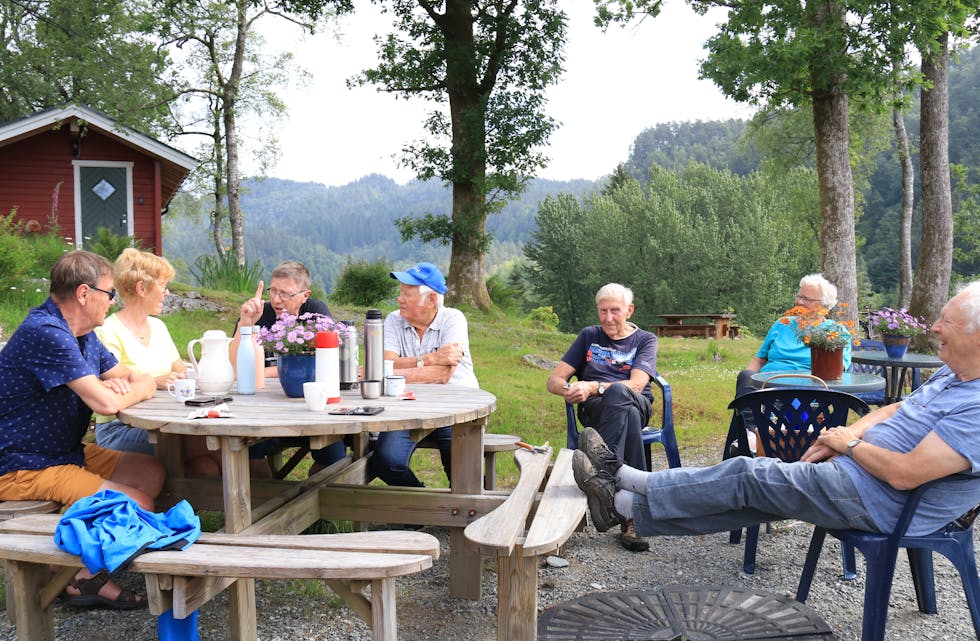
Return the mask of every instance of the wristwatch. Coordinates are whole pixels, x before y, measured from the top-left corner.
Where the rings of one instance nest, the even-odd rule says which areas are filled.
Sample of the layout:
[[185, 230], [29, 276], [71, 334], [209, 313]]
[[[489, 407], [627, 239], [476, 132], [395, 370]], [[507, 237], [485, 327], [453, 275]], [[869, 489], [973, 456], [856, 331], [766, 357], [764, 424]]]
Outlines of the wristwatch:
[[603, 395], [606, 390], [606, 386], [605, 383], [600, 382], [598, 386], [597, 392], [599, 396]]
[[416, 366], [418, 368], [420, 368], [424, 366], [424, 362], [422, 354], [417, 357]]
[[847, 448], [846, 453], [849, 457], [852, 453], [852, 450], [864, 441], [860, 438], [854, 438], [847, 443]]

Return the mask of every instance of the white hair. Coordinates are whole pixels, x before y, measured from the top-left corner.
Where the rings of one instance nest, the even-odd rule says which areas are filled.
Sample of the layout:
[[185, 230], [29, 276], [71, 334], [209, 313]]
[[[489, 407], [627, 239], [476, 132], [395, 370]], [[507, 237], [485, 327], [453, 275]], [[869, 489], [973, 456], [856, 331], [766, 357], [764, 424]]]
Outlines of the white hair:
[[962, 286], [958, 290], [957, 295], [966, 293], [966, 297], [961, 302], [961, 306], [966, 318], [966, 327], [963, 329], [969, 333], [974, 333], [980, 330], [980, 281], [973, 281]]
[[437, 308], [442, 308], [444, 305], [444, 295], [437, 292], [428, 286], [423, 284], [418, 286], [420, 295], [419, 306], [422, 306], [427, 294], [431, 293], [436, 295], [436, 300]]
[[617, 283], [609, 283], [600, 288], [596, 295], [595, 300], [597, 306], [602, 300], [609, 299], [621, 299], [627, 307], [633, 303], [633, 293], [631, 289]]
[[820, 303], [829, 310], [833, 308], [837, 303], [837, 287], [829, 281], [820, 273], [815, 273], [804, 276], [800, 281], [799, 287], [810, 286], [816, 286], [820, 291]]

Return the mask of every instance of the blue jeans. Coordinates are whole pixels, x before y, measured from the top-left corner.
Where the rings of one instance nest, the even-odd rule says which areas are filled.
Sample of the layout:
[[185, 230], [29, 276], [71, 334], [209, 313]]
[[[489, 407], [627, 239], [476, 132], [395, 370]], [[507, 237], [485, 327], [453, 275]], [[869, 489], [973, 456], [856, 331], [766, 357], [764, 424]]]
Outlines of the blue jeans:
[[96, 443], [101, 447], [126, 452], [133, 452], [154, 455], [154, 445], [149, 442], [147, 432], [137, 428], [132, 428], [118, 419], [112, 419], [111, 421], [97, 424], [95, 428]]
[[633, 504], [635, 529], [638, 535], [690, 535], [729, 531], [764, 522], [790, 518], [802, 520], [828, 529], [851, 528], [873, 532], [882, 532], [869, 515], [848, 474], [833, 461], [815, 464], [798, 462], [789, 464], [770, 457], [753, 458], [738, 456], [706, 468], [675, 468], [650, 474], [647, 479], [647, 496], [635, 494]]
[[[371, 459], [371, 475], [381, 479], [390, 486], [414, 487], [423, 487], [424, 485], [416, 476], [409, 466], [411, 457], [418, 444], [411, 439], [408, 431], [380, 432]], [[447, 476], [451, 479], [451, 427], [443, 427], [435, 430], [423, 439], [428, 443], [434, 443], [438, 447], [442, 464]]]
[[630, 466], [640, 470], [647, 470], [645, 451], [642, 440], [642, 430], [649, 422], [652, 411], [651, 402], [644, 396], [635, 392], [625, 384], [613, 384], [600, 396], [591, 397], [578, 406], [578, 417], [582, 425], [593, 427], [616, 454]]

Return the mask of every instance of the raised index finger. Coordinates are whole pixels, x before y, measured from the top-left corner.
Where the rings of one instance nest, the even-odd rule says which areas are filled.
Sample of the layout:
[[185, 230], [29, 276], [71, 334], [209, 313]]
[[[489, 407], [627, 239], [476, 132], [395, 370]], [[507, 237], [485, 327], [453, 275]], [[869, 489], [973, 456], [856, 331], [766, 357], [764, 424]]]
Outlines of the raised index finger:
[[260, 280], [256, 289], [255, 298], [260, 301], [262, 300], [262, 296], [264, 289], [264, 281]]

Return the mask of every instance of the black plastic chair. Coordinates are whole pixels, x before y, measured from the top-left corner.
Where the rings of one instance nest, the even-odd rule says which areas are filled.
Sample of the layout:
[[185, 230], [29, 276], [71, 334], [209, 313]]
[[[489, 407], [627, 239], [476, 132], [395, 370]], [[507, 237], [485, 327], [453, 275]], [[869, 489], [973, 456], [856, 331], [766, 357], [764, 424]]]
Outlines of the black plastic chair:
[[[662, 420], [659, 428], [646, 426], [641, 434], [645, 448], [646, 461], [648, 470], [652, 469], [652, 443], [656, 442], [662, 444], [664, 448], [669, 467], [682, 467], [674, 429], [672, 406], [672, 393], [670, 384], [659, 374], [651, 379], [651, 383], [660, 388], [662, 400]], [[577, 449], [579, 440], [578, 424], [574, 405], [565, 402], [567, 431], [566, 448], [571, 449]]]
[[[867, 573], [865, 588], [862, 641], [884, 641], [890, 594], [899, 548], [904, 547], [907, 551], [919, 612], [937, 614], [932, 555], [933, 550], [948, 558], [960, 574], [976, 637], [980, 640], [980, 590], [973, 541], [973, 521], [980, 505], [936, 532], [923, 536], [909, 536], [905, 534], [921, 499], [930, 486], [938, 481], [932, 481], [911, 492], [892, 534], [882, 534], [853, 530], [829, 530], [817, 527], [813, 533], [796, 596], [796, 601], [806, 601], [825, 537], [828, 532], [841, 541], [842, 546], [858, 547], [865, 556]], [[959, 483], [971, 483], [976, 499], [980, 502], [980, 476], [957, 474], [942, 480], [954, 479]]]
[[[746, 393], [733, 400], [728, 407], [734, 411], [725, 447], [725, 458], [732, 454], [751, 456], [745, 435], [745, 412], [750, 413], [758, 435], [757, 447], [759, 455], [774, 457], [786, 462], [797, 462], [825, 428], [847, 425], [850, 411], [862, 416], [870, 410], [866, 402], [850, 394], [833, 390], [814, 388], [769, 388]], [[743, 571], [748, 574], [754, 573], [758, 543], [759, 525], [746, 527]], [[737, 544], [741, 539], [741, 530], [735, 530], [730, 533], [730, 543]]]

